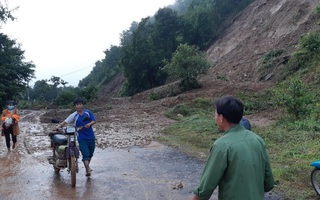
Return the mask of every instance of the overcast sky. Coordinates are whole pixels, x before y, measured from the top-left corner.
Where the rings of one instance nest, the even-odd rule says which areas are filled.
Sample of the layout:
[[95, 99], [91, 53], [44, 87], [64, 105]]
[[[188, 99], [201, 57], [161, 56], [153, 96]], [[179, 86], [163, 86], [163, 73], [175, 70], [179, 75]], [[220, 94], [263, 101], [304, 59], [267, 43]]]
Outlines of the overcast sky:
[[139, 21], [143, 18], [154, 15], [158, 9], [168, 5], [173, 4], [176, 0], [116, 0], [112, 1], [108, 0], [24, 0], [11, 0], [7, 2], [9, 9], [19, 5], [19, 9], [13, 13], [17, 20], [3, 25], [1, 31], [17, 41], [21, 45], [21, 49], [25, 51], [25, 61], [31, 61], [36, 65], [35, 72], [36, 78], [29, 85], [33, 85], [36, 80], [48, 79], [52, 76], [57, 76], [68, 82], [73, 86], [77, 86], [80, 80], [87, 76], [95, 65], [95, 62], [104, 58], [104, 51], [112, 45], [119, 45], [120, 32], [128, 29], [133, 21]]

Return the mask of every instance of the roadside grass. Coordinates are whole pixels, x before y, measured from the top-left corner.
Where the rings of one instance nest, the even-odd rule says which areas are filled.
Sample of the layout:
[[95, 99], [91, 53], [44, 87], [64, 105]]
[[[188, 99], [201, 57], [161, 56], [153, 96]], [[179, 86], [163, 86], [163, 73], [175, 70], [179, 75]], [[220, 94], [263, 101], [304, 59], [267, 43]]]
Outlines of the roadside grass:
[[176, 148], [190, 155], [198, 158], [203, 161], [205, 161], [207, 157], [209, 151], [208, 147], [210, 147], [213, 141], [221, 136], [221, 132], [218, 130], [217, 126], [214, 122], [212, 100], [204, 98], [200, 98], [194, 100], [191, 104], [187, 104], [179, 105], [172, 110], [165, 114], [168, 117], [177, 120], [177, 123], [163, 130], [165, 134], [157, 139], [161, 142]]
[[275, 179], [279, 180], [280, 184], [276, 186], [274, 190], [278, 192], [286, 199], [316, 199], [317, 196], [311, 185], [310, 174], [313, 168], [309, 165], [312, 161], [320, 159], [319, 151], [320, 143], [320, 133], [310, 130], [303, 130], [297, 127], [294, 129], [286, 124], [280, 124], [276, 123], [271, 126], [262, 128], [254, 127], [253, 131], [260, 135], [265, 140], [270, 156], [271, 163]]
[[209, 152], [209, 149], [213, 141], [221, 136], [221, 134], [216, 126], [212, 117], [205, 113], [196, 114], [185, 118], [174, 125], [165, 129], [164, 131], [164, 135], [157, 139], [161, 141], [161, 142], [176, 148], [190, 155], [198, 158], [203, 161], [205, 161]]
[[[320, 151], [320, 129], [317, 122], [303, 121], [292, 123], [285, 120], [280, 120], [266, 127], [257, 127], [253, 126], [252, 130], [259, 135], [265, 140], [270, 155], [270, 159], [275, 179], [279, 181], [279, 185], [275, 186], [274, 191], [286, 199], [317, 199], [317, 195], [313, 189], [310, 180], [310, 174], [313, 168], [310, 165], [311, 162], [320, 158], [319, 149]], [[176, 119], [177, 123], [165, 129], [163, 135], [158, 138], [158, 140], [168, 145], [172, 146], [189, 155], [196, 157], [205, 162], [209, 153], [211, 146], [215, 139], [221, 137], [221, 133], [218, 129], [213, 117], [214, 112], [212, 104], [212, 100], [206, 99], [201, 99], [189, 104], [181, 105], [170, 111], [166, 116]], [[181, 114], [183, 109], [185, 115]]]

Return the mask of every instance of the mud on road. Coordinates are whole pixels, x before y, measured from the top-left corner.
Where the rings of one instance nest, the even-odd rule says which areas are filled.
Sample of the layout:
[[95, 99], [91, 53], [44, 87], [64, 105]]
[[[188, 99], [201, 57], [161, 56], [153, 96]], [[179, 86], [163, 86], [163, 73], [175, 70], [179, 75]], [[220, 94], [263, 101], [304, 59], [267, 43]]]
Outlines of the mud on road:
[[[18, 137], [18, 144], [16, 148], [7, 153], [5, 145], [4, 138], [1, 138], [0, 159], [2, 169], [0, 172], [0, 199], [120, 199], [169, 199], [188, 199], [192, 196], [191, 191], [195, 186], [200, 175], [202, 167], [202, 163], [179, 152], [156, 142], [152, 141], [153, 134], [136, 136], [135, 130], [123, 126], [120, 130], [115, 128], [119, 126], [116, 120], [108, 126], [110, 132], [100, 130], [96, 127], [98, 149], [97, 147], [92, 163], [93, 172], [90, 178], [85, 177], [85, 170], [81, 162], [79, 172], [77, 175], [77, 183], [75, 188], [70, 187], [70, 176], [65, 169], [58, 174], [54, 173], [53, 167], [47, 163], [47, 157], [51, 155], [49, 137], [45, 134], [52, 129], [53, 124], [43, 123], [40, 120], [48, 111], [35, 111], [25, 110], [21, 112], [21, 121], [20, 123], [21, 133]], [[129, 131], [126, 137], [121, 138], [124, 134], [125, 130]], [[141, 123], [145, 127], [147, 122]], [[146, 131], [147, 134], [152, 131]], [[100, 124], [100, 128], [104, 125]]]
[[[93, 173], [89, 179], [85, 175], [85, 170], [80, 160], [80, 167], [77, 176], [77, 183], [75, 188], [70, 187], [70, 177], [67, 171], [63, 170], [58, 174], [54, 173], [53, 167], [48, 164], [47, 157], [51, 155], [49, 138], [47, 134], [54, 125], [49, 123], [51, 118], [62, 120], [69, 114], [70, 110], [44, 110], [38, 111], [22, 110], [20, 123], [21, 133], [18, 137], [18, 144], [15, 150], [7, 152], [3, 136], [1, 140], [0, 153], [1, 168], [0, 173], [0, 199], [114, 199], [124, 199], [133, 200], [137, 199], [154, 200], [183, 200], [193, 198], [192, 190], [197, 186], [204, 164], [198, 160], [179, 152], [175, 149], [168, 147], [154, 141], [164, 127], [174, 122], [162, 116], [164, 111], [150, 105], [140, 103], [122, 104], [117, 101], [128, 101], [125, 99], [113, 99], [114, 103], [110, 100], [108, 105], [101, 105], [92, 109], [97, 118], [98, 123], [94, 127], [97, 139], [97, 147], [92, 162]], [[266, 199], [282, 199], [276, 195], [272, 193], [266, 195]], [[217, 199], [216, 191], [211, 199]], [[110, 109], [101, 109], [106, 107]]]

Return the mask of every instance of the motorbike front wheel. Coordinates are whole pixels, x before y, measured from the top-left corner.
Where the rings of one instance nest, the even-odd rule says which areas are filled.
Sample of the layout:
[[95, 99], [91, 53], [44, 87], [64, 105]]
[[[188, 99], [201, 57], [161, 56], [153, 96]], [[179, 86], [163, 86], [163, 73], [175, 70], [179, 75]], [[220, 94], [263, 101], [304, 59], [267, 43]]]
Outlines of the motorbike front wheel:
[[75, 156], [71, 156], [71, 158], [69, 160], [70, 167], [71, 183], [72, 187], [75, 187], [76, 183], [76, 160]]
[[60, 168], [54, 166], [53, 168], [54, 168], [55, 173], [59, 173], [60, 172]]
[[314, 168], [311, 173], [311, 182], [314, 189], [319, 196], [320, 194], [320, 168]]

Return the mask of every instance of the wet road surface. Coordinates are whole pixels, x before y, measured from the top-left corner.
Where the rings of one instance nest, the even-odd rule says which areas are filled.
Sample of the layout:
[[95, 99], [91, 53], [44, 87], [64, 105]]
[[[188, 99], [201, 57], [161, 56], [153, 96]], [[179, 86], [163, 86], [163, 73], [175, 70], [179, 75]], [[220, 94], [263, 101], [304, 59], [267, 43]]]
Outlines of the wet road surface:
[[3, 167], [0, 173], [1, 186], [0, 189], [0, 199], [117, 199], [121, 200], [126, 199], [143, 199], [147, 200], [156, 199], [165, 199], [170, 200], [189, 199], [192, 197], [191, 190], [196, 186], [203, 164], [158, 143], [153, 142], [145, 148], [137, 147], [133, 147], [129, 149], [97, 149], [94, 157], [92, 161], [92, 175], [89, 179], [85, 175], [85, 170], [81, 162], [79, 162], [80, 169], [77, 175], [77, 183], [75, 188], [70, 187], [70, 177], [66, 169], [57, 174], [55, 173], [51, 165], [46, 162], [46, 156], [50, 155], [50, 151], [45, 152], [37, 155], [29, 155], [20, 151], [20, 145], [14, 150], [9, 153], [3, 151], [0, 155], [0, 161]]
[[[0, 137], [0, 199], [11, 200], [11, 199], [32, 200], [44, 199], [53, 200], [59, 199], [117, 200], [187, 200], [193, 197], [192, 191], [198, 184], [204, 165], [205, 164], [196, 159], [181, 153], [174, 149], [153, 141], [149, 145], [143, 146], [134, 146], [123, 148], [97, 148], [91, 163], [91, 167], [93, 171], [90, 178], [85, 177], [85, 170], [81, 161], [79, 161], [79, 172], [77, 175], [77, 180], [76, 187], [71, 187], [71, 183], [70, 176], [65, 168], [58, 174], [54, 172], [53, 167], [48, 163], [47, 158], [51, 154], [49, 137], [44, 134], [47, 125], [39, 123], [39, 112], [28, 112], [23, 115], [25, 120], [20, 123], [21, 134], [18, 137], [18, 144], [16, 148], [8, 152], [5, 144], [4, 137]], [[276, 195], [271, 193], [266, 195], [266, 200], [275, 200], [280, 199]], [[210, 200], [217, 200], [216, 191]]]
[[[19, 150], [20, 146], [9, 153], [3, 151], [0, 155], [0, 160], [2, 167], [0, 174], [1, 185], [0, 190], [0, 199], [91, 199], [134, 200], [138, 199], [151, 200], [183, 200], [190, 199], [194, 195], [190, 192], [197, 185], [200, 174], [203, 168], [203, 163], [178, 152], [171, 148], [167, 147], [155, 142], [153, 142], [144, 148], [138, 147], [133, 147], [129, 149], [97, 149], [94, 157], [92, 161], [92, 166], [93, 172], [90, 178], [85, 177], [85, 170], [81, 162], [79, 162], [80, 169], [77, 175], [77, 183], [75, 189], [70, 186], [70, 177], [66, 169], [57, 174], [55, 173], [51, 165], [46, 161], [46, 157], [50, 155], [50, 151], [35, 155], [26, 154]], [[268, 199], [279, 199], [271, 195]], [[211, 199], [217, 199], [215, 194]]]

